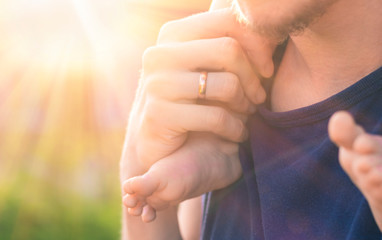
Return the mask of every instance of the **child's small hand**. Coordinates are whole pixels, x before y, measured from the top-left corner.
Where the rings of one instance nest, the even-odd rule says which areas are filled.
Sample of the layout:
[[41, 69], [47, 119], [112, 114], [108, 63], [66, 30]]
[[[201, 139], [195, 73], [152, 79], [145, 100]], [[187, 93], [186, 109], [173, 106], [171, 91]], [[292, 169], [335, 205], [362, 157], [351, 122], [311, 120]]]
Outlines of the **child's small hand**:
[[349, 176], [353, 182], [360, 190], [364, 195], [368, 202], [373, 212], [375, 218], [381, 230], [382, 224], [382, 136], [371, 135], [367, 133], [358, 125], [354, 121], [350, 114], [346, 112], [337, 112], [331, 117], [328, 128], [329, 132], [329, 135], [333, 142], [337, 144], [339, 148], [339, 160], [342, 167]]

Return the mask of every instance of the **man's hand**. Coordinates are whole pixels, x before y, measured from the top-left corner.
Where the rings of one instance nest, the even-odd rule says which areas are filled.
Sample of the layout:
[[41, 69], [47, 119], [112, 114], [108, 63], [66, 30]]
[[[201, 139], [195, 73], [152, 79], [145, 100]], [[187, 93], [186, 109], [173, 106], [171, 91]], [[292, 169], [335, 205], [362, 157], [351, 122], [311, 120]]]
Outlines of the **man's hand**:
[[[205, 143], [199, 155], [188, 155], [189, 159], [204, 160], [196, 156], [207, 156], [215, 154], [215, 160], [222, 160], [229, 165], [232, 161], [236, 167], [232, 168], [232, 179], [223, 177], [221, 184], [228, 184], [224, 181], [233, 181], [241, 174], [237, 154], [237, 142], [244, 140], [247, 134], [245, 127], [246, 115], [255, 112], [255, 105], [264, 101], [265, 92], [260, 83], [259, 76], [268, 77], [273, 73], [272, 55], [275, 44], [270, 43], [250, 32], [237, 22], [231, 10], [225, 9], [201, 14], [166, 24], [161, 31], [157, 46], [148, 49], [144, 54], [142, 76], [129, 121], [121, 164], [121, 181], [143, 174], [152, 166], [155, 171], [173, 158], [172, 153], [177, 154], [176, 160], [182, 161], [180, 155], [187, 156], [196, 145], [187, 142], [189, 132], [210, 132], [216, 140]], [[130, 236], [152, 236], [157, 239], [172, 239], [178, 232], [171, 227], [176, 225], [176, 208], [171, 207], [157, 215], [157, 221], [143, 227], [136, 219], [129, 216], [126, 208], [124, 208], [125, 232]], [[198, 98], [198, 83], [201, 71], [208, 71], [206, 98], [201, 102]], [[154, 208], [147, 208], [145, 216], [148, 221]], [[207, 189], [190, 191], [188, 196]], [[164, 196], [157, 191], [156, 197], [160, 200]], [[178, 202], [180, 197], [176, 196], [170, 202]], [[211, 168], [206, 171], [215, 169], [219, 175], [220, 169]], [[231, 149], [228, 153], [223, 150]], [[208, 138], [201, 138], [199, 142]], [[157, 161], [159, 165], [153, 166]], [[138, 207], [138, 211], [143, 209]]]
[[[264, 101], [265, 97], [265, 92], [260, 83], [258, 71], [268, 76], [272, 75], [273, 68], [271, 56], [274, 46], [254, 34], [246, 32], [245, 28], [237, 22], [231, 10], [226, 9], [212, 12], [204, 13], [166, 24], [161, 31], [157, 46], [149, 48], [144, 54], [142, 75], [136, 99], [130, 117], [126, 140], [129, 149], [135, 151], [135, 156], [144, 173], [153, 163], [175, 151], [186, 141], [188, 131], [202, 131], [214, 133], [225, 139], [236, 142], [244, 140], [246, 136], [245, 119], [244, 115], [255, 112], [255, 105]], [[198, 92], [198, 81], [201, 69], [209, 71], [208, 75], [206, 95], [207, 104], [197, 104]], [[226, 107], [216, 106], [215, 104], [207, 105], [209, 101], [224, 103]], [[242, 46], [250, 46], [254, 46], [249, 50], [244, 50]], [[250, 57], [254, 54], [259, 54], [258, 58]]]

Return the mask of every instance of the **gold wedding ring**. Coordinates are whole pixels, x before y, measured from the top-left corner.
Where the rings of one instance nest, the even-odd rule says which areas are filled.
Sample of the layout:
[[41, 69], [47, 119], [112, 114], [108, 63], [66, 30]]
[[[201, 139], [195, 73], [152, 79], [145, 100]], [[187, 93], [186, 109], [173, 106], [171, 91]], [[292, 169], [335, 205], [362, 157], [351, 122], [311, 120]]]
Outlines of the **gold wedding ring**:
[[199, 84], [198, 97], [200, 99], [205, 99], [206, 97], [206, 89], [207, 79], [208, 73], [206, 71], [202, 71], [200, 74], [199, 80]]

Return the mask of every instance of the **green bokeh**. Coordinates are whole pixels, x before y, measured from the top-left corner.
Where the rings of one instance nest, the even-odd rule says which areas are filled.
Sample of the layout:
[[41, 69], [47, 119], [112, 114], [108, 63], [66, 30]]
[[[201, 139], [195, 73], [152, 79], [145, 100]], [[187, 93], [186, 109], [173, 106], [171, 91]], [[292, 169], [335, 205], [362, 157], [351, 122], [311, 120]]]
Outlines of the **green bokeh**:
[[0, 191], [3, 199], [0, 209], [0, 240], [45, 240], [90, 239], [94, 240], [103, 239], [119, 239], [120, 225], [120, 200], [118, 189], [114, 187], [106, 189], [105, 187], [102, 195], [92, 198], [85, 196], [79, 192], [60, 186], [54, 181], [42, 181], [31, 176], [24, 172], [20, 172], [13, 182], [3, 186]]

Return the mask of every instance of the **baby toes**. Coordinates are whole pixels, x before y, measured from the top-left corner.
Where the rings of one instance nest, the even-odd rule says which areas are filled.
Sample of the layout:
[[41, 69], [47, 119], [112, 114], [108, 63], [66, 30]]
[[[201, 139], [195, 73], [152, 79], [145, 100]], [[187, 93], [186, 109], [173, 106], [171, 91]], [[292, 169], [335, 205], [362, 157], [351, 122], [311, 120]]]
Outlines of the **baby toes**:
[[156, 210], [150, 206], [148, 205], [146, 205], [143, 209], [143, 211], [141, 217], [142, 221], [148, 223], [154, 221], [156, 217]]
[[124, 193], [130, 194], [130, 195], [134, 194], [133, 187], [132, 189], [131, 183], [133, 178], [131, 178], [129, 179], [124, 181], [122, 185]]
[[342, 146], [339, 150], [339, 161], [341, 166], [351, 179], [355, 182], [356, 178], [355, 174], [353, 170], [354, 168], [355, 154], [351, 151], [343, 147]]
[[160, 180], [148, 172], [149, 173], [143, 174], [145, 175], [135, 177], [128, 180], [128, 183], [129, 187], [133, 193], [146, 197], [151, 195], [157, 190], [160, 183]]
[[128, 211], [130, 215], [136, 216], [140, 216], [142, 214], [143, 210], [143, 208], [146, 204], [142, 202], [138, 202], [138, 203], [135, 207], [131, 208], [128, 208]]
[[134, 208], [138, 203], [138, 198], [136, 196], [128, 194], [126, 194], [123, 198], [123, 204], [128, 208]]

